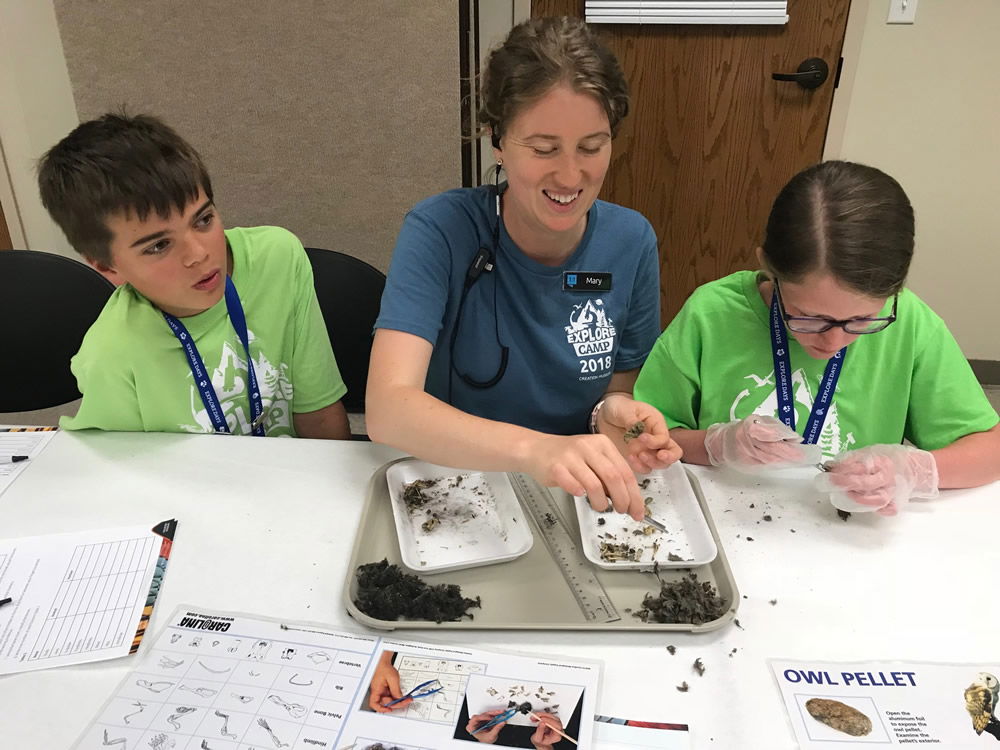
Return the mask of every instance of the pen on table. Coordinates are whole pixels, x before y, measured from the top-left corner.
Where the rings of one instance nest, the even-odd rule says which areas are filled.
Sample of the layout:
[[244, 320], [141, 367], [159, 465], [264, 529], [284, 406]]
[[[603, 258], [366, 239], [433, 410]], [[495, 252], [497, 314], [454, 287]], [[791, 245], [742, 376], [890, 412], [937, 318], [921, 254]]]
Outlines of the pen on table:
[[1, 607], [12, 602], [12, 598], [8, 597], [6, 598], [0, 599], [0, 607]]
[[8, 464], [21, 462], [29, 459], [29, 455], [0, 455], [0, 464]]

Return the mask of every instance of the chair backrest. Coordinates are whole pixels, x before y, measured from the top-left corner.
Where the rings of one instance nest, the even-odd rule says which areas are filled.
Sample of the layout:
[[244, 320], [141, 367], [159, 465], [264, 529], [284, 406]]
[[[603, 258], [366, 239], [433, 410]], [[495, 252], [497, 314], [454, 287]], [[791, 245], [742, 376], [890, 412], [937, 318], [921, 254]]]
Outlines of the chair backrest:
[[382, 272], [360, 259], [335, 251], [313, 248], [305, 248], [313, 269], [315, 289], [338, 365], [348, 390], [342, 402], [349, 413], [359, 413], [364, 411], [366, 385], [374, 324], [378, 315], [386, 277]]
[[69, 366], [71, 357], [78, 351], [84, 335], [100, 313], [115, 287], [86, 264], [58, 255], [27, 250], [0, 251], [0, 317], [3, 333], [3, 365], [0, 369], [0, 412], [28, 411], [61, 405], [81, 398]]

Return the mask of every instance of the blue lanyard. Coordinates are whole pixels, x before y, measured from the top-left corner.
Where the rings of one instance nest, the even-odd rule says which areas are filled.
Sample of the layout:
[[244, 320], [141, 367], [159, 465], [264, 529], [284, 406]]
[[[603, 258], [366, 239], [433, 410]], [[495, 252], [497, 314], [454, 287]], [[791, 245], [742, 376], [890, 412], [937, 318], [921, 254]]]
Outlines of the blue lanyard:
[[[186, 356], [196, 384], [215, 431], [221, 433], [231, 433], [223, 413], [221, 405], [193, 339], [181, 321], [176, 317], [164, 312], [164, 318], [179, 341]], [[252, 431], [254, 436], [264, 436], [263, 419], [263, 405], [249, 348], [248, 332], [243, 307], [231, 278], [226, 276], [225, 297], [229, 318], [243, 346], [247, 356], [247, 373], [249, 382]]]
[[[780, 311], [777, 292], [772, 291], [771, 316], [770, 328], [779, 418], [791, 429], [795, 430], [795, 411], [793, 401], [790, 355], [788, 351], [788, 341], [786, 329]], [[842, 370], [848, 347], [844, 347], [829, 360], [824, 372], [819, 391], [814, 401], [803, 436], [805, 444], [814, 444], [818, 442], [826, 416], [832, 403], [836, 385]]]

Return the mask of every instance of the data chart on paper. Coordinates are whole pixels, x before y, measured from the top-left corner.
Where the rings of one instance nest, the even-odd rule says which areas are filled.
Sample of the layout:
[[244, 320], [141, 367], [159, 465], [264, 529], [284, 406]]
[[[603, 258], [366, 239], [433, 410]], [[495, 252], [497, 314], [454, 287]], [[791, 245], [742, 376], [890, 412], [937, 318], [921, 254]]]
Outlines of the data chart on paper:
[[155, 525], [86, 530], [0, 540], [0, 595], [12, 600], [0, 610], [0, 675], [116, 658], [134, 652], [140, 644], [166, 570], [176, 518]]
[[134, 603], [148, 585], [148, 561], [153, 549], [159, 545], [158, 537], [146, 536], [97, 544], [83, 544], [75, 547], [58, 588], [44, 617], [44, 621], [34, 640], [24, 652], [23, 659], [30, 661], [50, 659], [66, 655], [119, 647], [133, 638], [135, 630]]

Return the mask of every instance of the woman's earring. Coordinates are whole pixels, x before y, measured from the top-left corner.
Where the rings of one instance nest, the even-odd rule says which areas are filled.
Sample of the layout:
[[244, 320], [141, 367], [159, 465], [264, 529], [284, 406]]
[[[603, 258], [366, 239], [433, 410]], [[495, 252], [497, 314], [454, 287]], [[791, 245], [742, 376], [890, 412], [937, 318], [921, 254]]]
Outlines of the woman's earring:
[[502, 167], [503, 164], [502, 159], [499, 158], [496, 160], [496, 164], [498, 168]]

